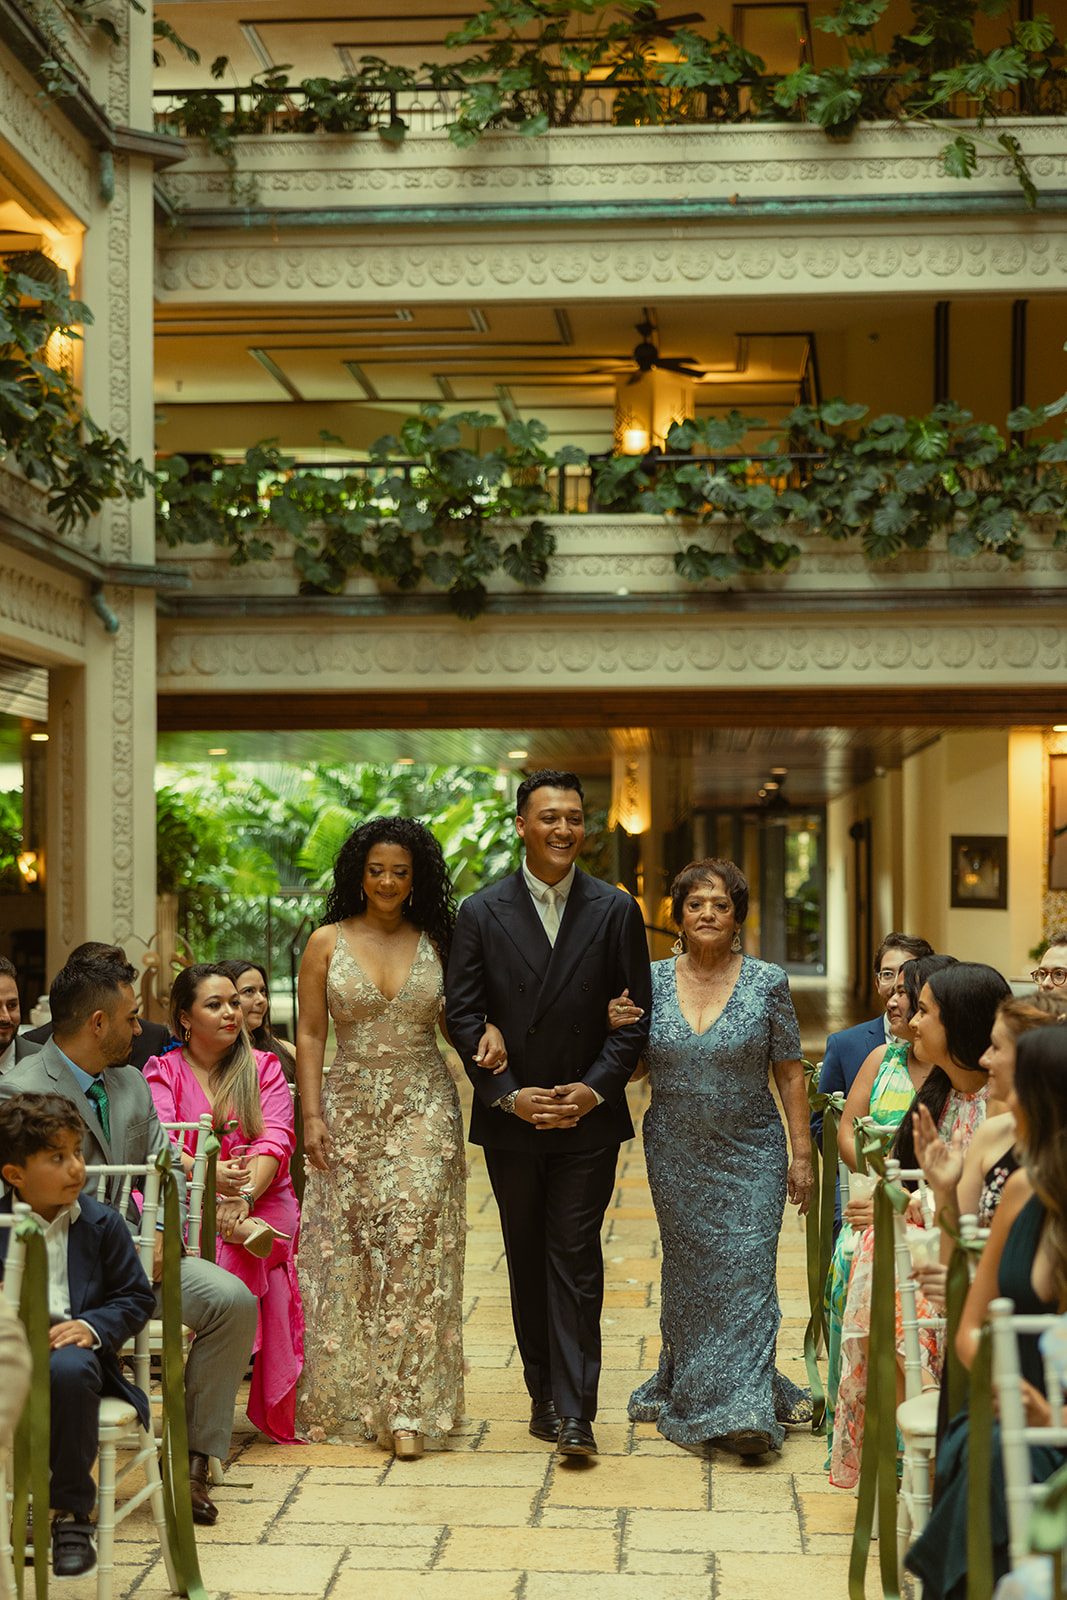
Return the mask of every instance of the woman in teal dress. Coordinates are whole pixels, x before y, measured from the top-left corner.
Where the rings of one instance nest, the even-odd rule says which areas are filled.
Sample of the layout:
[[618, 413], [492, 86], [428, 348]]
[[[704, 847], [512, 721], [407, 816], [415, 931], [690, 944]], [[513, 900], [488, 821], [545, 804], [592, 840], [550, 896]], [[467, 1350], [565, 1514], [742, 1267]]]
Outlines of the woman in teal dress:
[[[781, 1447], [785, 1423], [810, 1419], [811, 1397], [776, 1369], [776, 1344], [781, 1315], [776, 1286], [776, 1254], [786, 1198], [805, 1212], [814, 1187], [798, 1026], [782, 968], [741, 955], [739, 933], [749, 901], [747, 883], [734, 863], [710, 860], [689, 865], [672, 884], [672, 911], [686, 944], [678, 958], [654, 963], [652, 1023], [647, 1058], [652, 1101], [643, 1123], [644, 1153], [662, 1241], [662, 1346], [658, 1371], [629, 1398], [630, 1419], [655, 1422], [663, 1437], [702, 1454], [712, 1443], [750, 1456]], [[790, 1162], [781, 1115], [768, 1086], [772, 1071], [787, 1119], [793, 1154]]]

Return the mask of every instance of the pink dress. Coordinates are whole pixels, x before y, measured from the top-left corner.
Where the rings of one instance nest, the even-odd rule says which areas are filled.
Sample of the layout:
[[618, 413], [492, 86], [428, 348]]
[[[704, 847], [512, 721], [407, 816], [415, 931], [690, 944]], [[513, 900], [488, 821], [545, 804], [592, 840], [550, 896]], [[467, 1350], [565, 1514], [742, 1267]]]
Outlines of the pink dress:
[[[255, 1215], [291, 1237], [288, 1241], [276, 1240], [269, 1257], [260, 1260], [241, 1247], [217, 1238], [216, 1257], [218, 1265], [242, 1279], [259, 1301], [259, 1317], [254, 1352], [256, 1356], [247, 1413], [255, 1427], [280, 1443], [295, 1440], [295, 1390], [303, 1362], [304, 1316], [295, 1267], [300, 1215], [289, 1169], [295, 1146], [293, 1106], [290, 1090], [276, 1055], [255, 1050], [265, 1128], [259, 1138], [249, 1142], [238, 1127], [222, 1135], [220, 1159], [228, 1159], [236, 1146], [248, 1145], [250, 1154], [264, 1153], [280, 1163], [269, 1187], [256, 1203]], [[207, 1096], [179, 1047], [162, 1056], [150, 1058], [143, 1069], [161, 1122], [194, 1121], [211, 1108]], [[192, 1155], [197, 1135], [191, 1131], [183, 1135], [184, 1145], [176, 1145]]]

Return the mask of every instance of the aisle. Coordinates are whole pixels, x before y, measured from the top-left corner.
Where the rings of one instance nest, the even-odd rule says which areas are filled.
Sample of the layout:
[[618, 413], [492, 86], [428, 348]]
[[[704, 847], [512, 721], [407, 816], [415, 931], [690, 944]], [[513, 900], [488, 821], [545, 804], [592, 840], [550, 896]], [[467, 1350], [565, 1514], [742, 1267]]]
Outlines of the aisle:
[[[479, 1151], [472, 1151], [467, 1269], [468, 1424], [447, 1450], [413, 1463], [397, 1463], [373, 1446], [278, 1447], [247, 1433], [239, 1437], [216, 1529], [197, 1530], [207, 1588], [232, 1600], [273, 1594], [355, 1600], [586, 1600], [762, 1600], [779, 1590], [794, 1600], [832, 1600], [845, 1595], [853, 1497], [829, 1490], [821, 1467], [826, 1444], [805, 1432], [791, 1434], [782, 1454], [758, 1466], [721, 1452], [702, 1462], [660, 1439], [652, 1425], [630, 1425], [624, 1409], [632, 1388], [655, 1366], [658, 1348], [658, 1240], [639, 1139], [624, 1152], [606, 1231], [605, 1367], [596, 1432], [602, 1454], [589, 1466], [563, 1465], [527, 1432], [528, 1405], [517, 1363], [497, 1217]], [[803, 1382], [802, 1337], [806, 1311], [803, 1234], [793, 1213], [786, 1222], [778, 1261], [784, 1320], [779, 1360], [787, 1374]], [[118, 1593], [157, 1600], [166, 1590], [140, 1520], [124, 1543]], [[634, 1089], [635, 1121], [644, 1105], [643, 1091]], [[83, 1600], [76, 1585], [64, 1584], [65, 1597]]]

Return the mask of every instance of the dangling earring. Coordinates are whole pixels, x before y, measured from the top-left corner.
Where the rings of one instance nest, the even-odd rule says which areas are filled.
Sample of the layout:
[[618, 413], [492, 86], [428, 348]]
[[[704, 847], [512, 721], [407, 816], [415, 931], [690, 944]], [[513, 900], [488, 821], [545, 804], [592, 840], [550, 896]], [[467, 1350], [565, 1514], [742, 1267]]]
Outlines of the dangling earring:
[[671, 948], [671, 953], [676, 956], [680, 956], [685, 953], [686, 947], [682, 936], [678, 935]]
[[742, 953], [742, 945], [739, 932], [736, 931], [731, 945], [731, 953]]

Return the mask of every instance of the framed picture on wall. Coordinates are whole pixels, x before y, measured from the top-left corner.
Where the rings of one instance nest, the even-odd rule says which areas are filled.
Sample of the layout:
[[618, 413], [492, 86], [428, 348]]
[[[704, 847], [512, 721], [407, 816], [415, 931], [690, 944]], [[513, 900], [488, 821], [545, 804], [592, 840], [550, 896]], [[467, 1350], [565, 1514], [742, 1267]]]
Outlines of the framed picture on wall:
[[1067, 890], [1067, 753], [1049, 755], [1049, 802], [1048, 885], [1050, 890]]
[[953, 908], [1007, 909], [1007, 836], [952, 836], [950, 856], [951, 866], [950, 903]]

